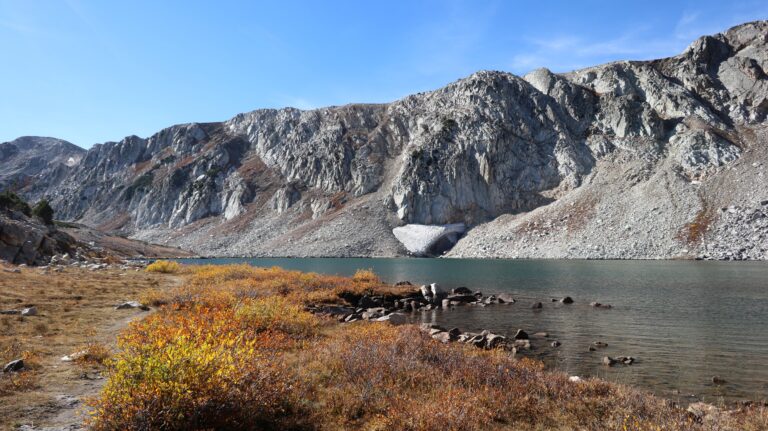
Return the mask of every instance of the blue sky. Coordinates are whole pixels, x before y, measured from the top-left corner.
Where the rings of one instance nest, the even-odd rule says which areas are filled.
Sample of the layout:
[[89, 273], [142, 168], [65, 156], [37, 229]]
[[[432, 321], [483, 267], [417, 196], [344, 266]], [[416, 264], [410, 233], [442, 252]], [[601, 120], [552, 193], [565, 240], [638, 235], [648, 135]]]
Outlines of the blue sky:
[[55, 136], [85, 147], [133, 134], [145, 137], [175, 123], [219, 121], [256, 108], [292, 106], [308, 108], [357, 102], [388, 102], [416, 92], [434, 89], [481, 69], [505, 70], [521, 75], [540, 66], [561, 72], [618, 59], [648, 59], [677, 54], [698, 36], [718, 32], [741, 22], [768, 18], [768, 1], [655, 1], [633, 2], [609, 1], [358, 1], [169, 1], [0, 0], [0, 143], [24, 135]]

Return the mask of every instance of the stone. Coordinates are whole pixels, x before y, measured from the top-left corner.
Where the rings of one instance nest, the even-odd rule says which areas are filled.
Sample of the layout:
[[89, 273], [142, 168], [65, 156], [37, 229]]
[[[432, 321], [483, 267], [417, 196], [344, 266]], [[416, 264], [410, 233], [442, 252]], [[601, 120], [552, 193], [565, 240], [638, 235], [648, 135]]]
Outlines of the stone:
[[445, 331], [440, 331], [430, 335], [432, 338], [443, 343], [448, 343], [451, 341], [451, 337], [449, 333]]
[[20, 371], [24, 369], [24, 363], [22, 359], [17, 359], [7, 363], [3, 368], [3, 372], [5, 373], [14, 372]]
[[383, 316], [387, 313], [386, 309], [382, 307], [372, 307], [361, 313], [361, 318], [365, 320], [372, 320], [377, 319]]
[[62, 357], [59, 359], [63, 362], [72, 362], [77, 360], [87, 355], [88, 353], [87, 351], [83, 350], [84, 351], [79, 351]]
[[20, 314], [23, 316], [36, 316], [38, 312], [36, 307], [32, 306], [27, 308], [22, 309]]
[[482, 348], [486, 345], [486, 339], [485, 335], [480, 334], [476, 334], [472, 336], [465, 342], [468, 344], [474, 345], [475, 347]]
[[717, 385], [722, 385], [727, 383], [727, 381], [719, 376], [713, 376], [711, 380], [712, 382], [713, 383]]
[[443, 330], [441, 331], [446, 331], [446, 329], [438, 325], [434, 324], [427, 323], [423, 323], [419, 325], [419, 329], [424, 332], [429, 332], [434, 329]]
[[380, 301], [375, 301], [370, 297], [367, 295], [363, 295], [359, 300], [357, 306], [363, 308], [368, 308], [377, 307], [381, 305]]
[[531, 335], [534, 337], [541, 338], [545, 338], [549, 337], [549, 334], [546, 332], [538, 332]]
[[473, 293], [469, 288], [465, 287], [460, 287], [452, 289], [451, 294], [454, 295], [472, 295]]
[[513, 337], [516, 340], [525, 340], [529, 339], [529, 335], [523, 330], [522, 329], [518, 329]]
[[531, 308], [534, 309], [541, 309], [543, 308], [543, 304], [540, 302], [536, 302], [532, 304]]
[[142, 310], [144, 311], [148, 311], [149, 307], [137, 301], [127, 301], [116, 306], [115, 308], [116, 310], [133, 309], [137, 308]]
[[608, 344], [600, 341], [596, 341], [592, 343], [593, 346], [597, 348], [604, 348], [608, 346]]
[[531, 350], [531, 345], [530, 340], [526, 339], [517, 339], [519, 340], [514, 340], [513, 345], [513, 347], [517, 349], [518, 351], [527, 350]]
[[450, 294], [445, 298], [451, 301], [458, 302], [467, 303], [472, 302], [476, 300], [476, 296], [469, 294]]
[[500, 293], [497, 297], [499, 303], [505, 304], [506, 303], [511, 304], [516, 302], [512, 295], [508, 293]]
[[21, 310], [0, 310], [0, 315], [19, 315], [21, 314]]
[[423, 298], [428, 301], [431, 301], [433, 296], [430, 286], [423, 285], [419, 288]]
[[560, 298], [560, 302], [564, 304], [571, 304], [574, 302], [572, 298], [569, 296], [567, 296], [561, 299]]
[[407, 323], [408, 319], [405, 314], [394, 312], [396, 313], [391, 313], [387, 315], [374, 319], [376, 321], [383, 322], [387, 322], [393, 325], [402, 325]]
[[555, 348], [561, 346], [561, 342], [557, 341], [557, 340], [553, 341], [552, 342], [550, 345]]
[[451, 306], [452, 301], [449, 299], [443, 299], [441, 303], [441, 307], [444, 309], [448, 309], [452, 307]]
[[603, 365], [610, 366], [614, 366], [612, 365], [616, 364], [616, 360], [608, 356], [604, 356], [601, 361]]
[[439, 300], [445, 297], [446, 295], [443, 289], [436, 283], [432, 283], [431, 285], [430, 283], [430, 290], [432, 297], [436, 299], [434, 300]]
[[581, 380], [583, 379], [578, 376], [570, 376], [568, 379], [569, 382], [576, 383], [583, 381]]
[[504, 344], [506, 340], [506, 337], [496, 334], [488, 334], [486, 337], [486, 343], [485, 348], [489, 349], [493, 349], [498, 347]]
[[632, 357], [621, 357], [617, 360], [625, 365], [632, 365], [635, 361], [636, 360]]
[[719, 416], [722, 412], [722, 410], [715, 406], [707, 403], [701, 402], [690, 403], [686, 411], [696, 418], [696, 420], [701, 421], [709, 416]]

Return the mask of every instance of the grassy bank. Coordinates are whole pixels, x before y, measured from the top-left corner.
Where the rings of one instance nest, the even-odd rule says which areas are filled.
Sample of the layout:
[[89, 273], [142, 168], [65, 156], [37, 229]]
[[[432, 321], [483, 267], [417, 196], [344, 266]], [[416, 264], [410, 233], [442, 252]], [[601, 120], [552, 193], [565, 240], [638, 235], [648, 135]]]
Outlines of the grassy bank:
[[411, 326], [392, 326], [386, 323], [359, 322], [344, 324], [305, 312], [305, 305], [320, 303], [344, 303], [345, 299], [365, 294], [396, 294], [412, 288], [387, 286], [367, 270], [348, 278], [238, 265], [177, 268], [157, 267], [164, 272], [182, 271], [185, 282], [174, 289], [145, 291], [142, 301], [160, 307], [160, 311], [130, 325], [119, 338], [119, 352], [110, 363], [107, 382], [99, 398], [92, 400], [90, 426], [97, 430], [130, 429], [405, 429], [417, 430], [546, 429], [717, 429], [756, 430], [768, 427], [768, 413], [761, 407], [708, 416], [703, 422], [671, 403], [633, 389], [593, 379], [571, 383], [565, 374], [545, 371], [539, 363], [524, 359], [516, 360], [503, 350], [485, 351], [463, 345], [438, 343]]

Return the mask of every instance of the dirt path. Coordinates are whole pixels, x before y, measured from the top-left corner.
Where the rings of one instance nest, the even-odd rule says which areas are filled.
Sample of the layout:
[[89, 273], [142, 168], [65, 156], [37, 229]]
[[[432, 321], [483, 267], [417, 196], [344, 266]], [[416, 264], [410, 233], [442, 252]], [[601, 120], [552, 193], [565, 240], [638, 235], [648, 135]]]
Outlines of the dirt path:
[[38, 315], [32, 317], [0, 316], [0, 360], [3, 364], [19, 357], [29, 357], [25, 362], [31, 370], [26, 373], [28, 380], [17, 386], [10, 385], [8, 375], [0, 374], [0, 430], [65, 430], [80, 429], [84, 410], [83, 400], [97, 395], [104, 382], [99, 365], [84, 365], [61, 361], [61, 357], [80, 351], [88, 344], [98, 344], [114, 351], [117, 334], [133, 320], [150, 314], [139, 309], [115, 310], [114, 306], [121, 302], [138, 299], [141, 293], [149, 289], [167, 289], [179, 283], [181, 278], [167, 275], [149, 274], [142, 271], [113, 269], [94, 271], [77, 268], [67, 268], [59, 273], [26, 268], [20, 274], [10, 273], [0, 270], [0, 310], [17, 309], [30, 306], [38, 307]]

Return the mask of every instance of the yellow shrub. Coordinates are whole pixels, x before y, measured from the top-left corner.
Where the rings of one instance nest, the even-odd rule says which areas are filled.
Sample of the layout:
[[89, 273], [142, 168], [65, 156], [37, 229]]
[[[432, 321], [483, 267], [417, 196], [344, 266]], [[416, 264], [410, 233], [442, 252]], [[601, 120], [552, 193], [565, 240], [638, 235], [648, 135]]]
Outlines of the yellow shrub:
[[353, 274], [352, 280], [356, 282], [373, 283], [379, 284], [380, 280], [378, 276], [370, 269], [358, 269], [354, 275]]
[[303, 310], [303, 308], [287, 301], [285, 298], [273, 296], [265, 298], [246, 302], [238, 308], [235, 314], [235, 319], [242, 325], [253, 330], [273, 330], [283, 332], [290, 335], [309, 336], [315, 333], [319, 323], [317, 318], [311, 314]]
[[181, 266], [178, 262], [172, 261], [158, 260], [147, 266], [146, 272], [151, 272], [171, 274], [176, 273], [180, 270]]
[[165, 305], [169, 302], [168, 294], [162, 290], [156, 289], [150, 289], [145, 291], [139, 295], [139, 302], [146, 305], [158, 307], [158, 306]]
[[276, 428], [284, 421], [288, 421], [291, 410], [291, 381], [276, 361], [263, 359], [257, 351], [257, 340], [247, 340], [243, 337], [220, 339], [213, 333], [202, 340], [183, 336], [161, 346], [135, 346], [118, 356], [99, 400], [95, 403], [90, 424], [94, 430], [197, 429], [255, 429], [260, 424]]

